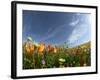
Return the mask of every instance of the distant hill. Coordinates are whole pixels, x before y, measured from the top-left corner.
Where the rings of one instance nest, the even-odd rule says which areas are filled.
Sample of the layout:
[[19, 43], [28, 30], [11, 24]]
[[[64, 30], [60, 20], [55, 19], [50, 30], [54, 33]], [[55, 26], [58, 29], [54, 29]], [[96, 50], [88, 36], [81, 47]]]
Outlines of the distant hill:
[[71, 47], [74, 48], [80, 47], [83, 48], [90, 48], [91, 44], [91, 41], [87, 42], [76, 46], [75, 47]]
[[84, 49], [89, 49], [91, 46], [91, 42], [90, 41], [85, 43], [84, 43], [76, 46], [72, 48], [67, 48], [67, 52], [73, 54], [77, 53], [77, 50], [81, 51], [80, 52], [81, 54]]

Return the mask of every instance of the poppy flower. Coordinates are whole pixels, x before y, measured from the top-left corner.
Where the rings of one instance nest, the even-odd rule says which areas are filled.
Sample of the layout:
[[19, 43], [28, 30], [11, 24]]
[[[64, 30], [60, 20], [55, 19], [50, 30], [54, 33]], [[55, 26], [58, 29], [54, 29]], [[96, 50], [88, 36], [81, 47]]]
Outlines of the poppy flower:
[[43, 54], [43, 52], [45, 48], [45, 44], [41, 43], [40, 44], [38, 48], [38, 52], [39, 54]]

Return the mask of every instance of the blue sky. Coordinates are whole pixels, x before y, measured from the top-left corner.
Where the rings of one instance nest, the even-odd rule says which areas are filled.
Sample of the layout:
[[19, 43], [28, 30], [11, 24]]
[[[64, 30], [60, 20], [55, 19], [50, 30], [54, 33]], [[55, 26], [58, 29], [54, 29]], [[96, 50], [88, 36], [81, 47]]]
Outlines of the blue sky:
[[89, 13], [80, 13], [58, 12], [53, 12], [49, 11], [51, 12], [43, 11], [35, 11], [23, 10], [23, 34], [22, 32], [23, 36], [23, 42], [26, 41], [27, 37], [30, 36], [32, 37], [33, 41], [38, 42], [45, 42], [47, 44], [52, 44], [59, 45], [65, 43], [63, 42], [68, 42], [66, 43], [70, 46], [73, 46], [84, 43], [88, 41], [90, 41], [91, 35], [91, 26], [89, 21], [91, 16], [90, 15]]

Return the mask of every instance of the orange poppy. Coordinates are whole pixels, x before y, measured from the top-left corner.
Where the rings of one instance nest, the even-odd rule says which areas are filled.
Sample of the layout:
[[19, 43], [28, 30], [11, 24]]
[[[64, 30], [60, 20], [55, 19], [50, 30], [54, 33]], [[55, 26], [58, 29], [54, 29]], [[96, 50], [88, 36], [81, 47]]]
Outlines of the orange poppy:
[[53, 51], [55, 53], [57, 53], [57, 49], [55, 47]]
[[34, 45], [33, 44], [29, 45], [31, 44], [27, 44], [26, 43], [25, 48], [26, 53], [32, 55], [34, 51]]
[[47, 48], [46, 47], [47, 52], [50, 52], [57, 53], [57, 48], [49, 44]]
[[43, 54], [43, 52], [45, 48], [45, 44], [44, 43], [40, 43], [39, 47], [38, 48], [38, 52], [39, 54]]

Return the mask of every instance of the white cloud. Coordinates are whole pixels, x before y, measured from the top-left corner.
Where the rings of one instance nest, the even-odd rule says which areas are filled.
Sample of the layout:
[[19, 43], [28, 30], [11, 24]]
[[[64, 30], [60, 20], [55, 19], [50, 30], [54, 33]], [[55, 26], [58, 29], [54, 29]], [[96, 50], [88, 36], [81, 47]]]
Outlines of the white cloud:
[[71, 16], [73, 17], [71, 22], [68, 24], [71, 26], [75, 26], [79, 23], [79, 19], [75, 17], [80, 15], [80, 13], [76, 13], [78, 14]]
[[76, 26], [74, 30], [72, 32], [68, 39], [69, 43], [73, 43], [79, 39], [86, 33], [88, 29], [86, 24], [82, 24], [77, 26]]
[[[69, 25], [74, 27], [74, 29], [67, 40], [70, 42], [68, 43], [73, 43], [82, 37], [90, 28], [90, 26], [88, 20], [89, 22], [88, 18], [89, 20], [89, 16], [85, 16], [85, 19], [83, 18], [77, 19], [76, 20], [74, 15], [71, 23], [69, 23]], [[80, 19], [83, 19], [83, 23], [80, 24]], [[82, 14], [78, 13], [76, 15], [78, 16]], [[84, 24], [84, 20], [88, 21], [86, 23], [85, 22]]]
[[78, 24], [79, 23], [79, 19], [76, 20], [68, 24], [71, 26], [74, 26]]
[[55, 28], [54, 26], [54, 28], [50, 28], [47, 32], [44, 37], [41, 38], [41, 41], [44, 41], [53, 37], [60, 32], [62, 28], [66, 28], [65, 24], [66, 25], [66, 23], [61, 25]]

